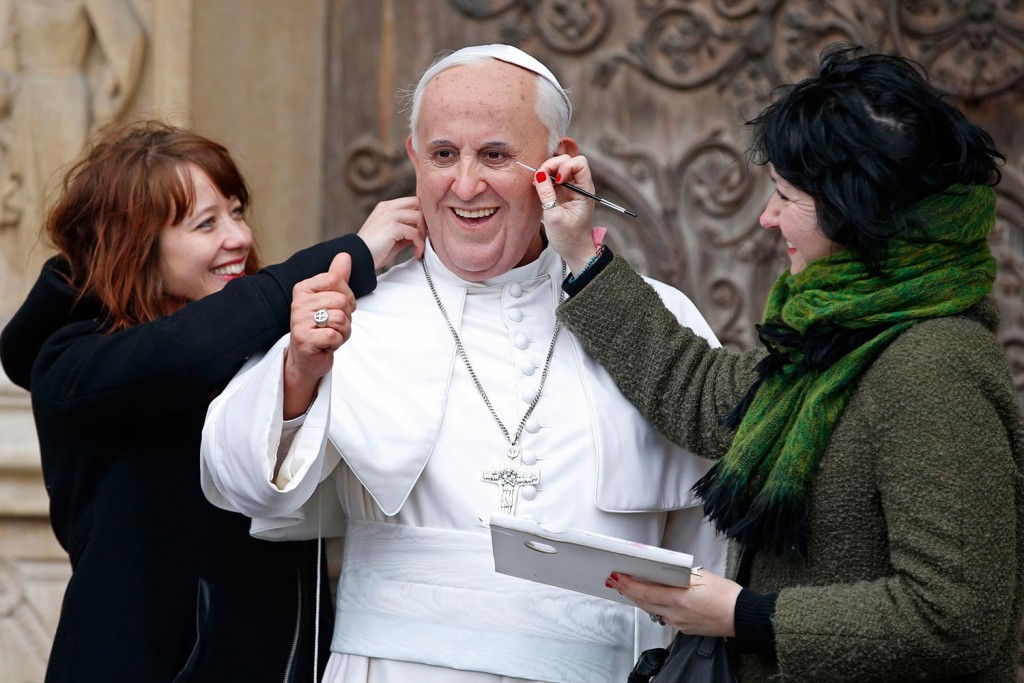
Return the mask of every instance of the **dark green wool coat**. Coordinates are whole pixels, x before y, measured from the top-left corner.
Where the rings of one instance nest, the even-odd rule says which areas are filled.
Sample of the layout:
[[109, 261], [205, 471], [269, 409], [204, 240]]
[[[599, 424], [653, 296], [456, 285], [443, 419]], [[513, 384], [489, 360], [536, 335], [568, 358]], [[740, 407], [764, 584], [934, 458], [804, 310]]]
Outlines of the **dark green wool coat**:
[[[779, 592], [774, 619], [777, 658], [742, 654], [735, 657], [740, 683], [771, 681], [826, 683], [832, 681], [939, 681], [1012, 683], [1015, 679], [1021, 605], [1024, 540], [1024, 425], [1005, 355], [993, 332], [999, 323], [994, 304], [987, 300], [965, 315], [920, 322], [895, 340], [861, 377], [810, 484], [806, 558], [794, 560], [765, 551], [755, 555], [749, 586], [757, 592]], [[617, 256], [591, 283], [559, 309], [559, 316], [613, 376], [624, 393], [668, 438], [708, 458], [722, 457], [733, 435], [719, 427], [719, 420], [754, 380], [753, 369], [764, 350], [738, 354], [714, 348], [675, 321], [654, 292]]]

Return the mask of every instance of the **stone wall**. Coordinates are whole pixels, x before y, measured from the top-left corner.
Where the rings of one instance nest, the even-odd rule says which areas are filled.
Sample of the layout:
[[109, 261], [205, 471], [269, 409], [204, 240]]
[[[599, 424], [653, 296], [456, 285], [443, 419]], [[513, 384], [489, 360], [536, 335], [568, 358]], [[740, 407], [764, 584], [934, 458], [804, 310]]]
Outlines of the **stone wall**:
[[[77, 155], [91, 130], [107, 122], [156, 117], [193, 128], [229, 146], [252, 185], [254, 202], [251, 220], [265, 260], [278, 260], [318, 239], [321, 229], [325, 13], [325, 0], [16, 0], [0, 0], [0, 328], [14, 313], [50, 252], [38, 236], [40, 219], [60, 174], [54, 173]], [[0, 683], [41, 683], [70, 568], [66, 556], [51, 532], [28, 394], [0, 373]]]

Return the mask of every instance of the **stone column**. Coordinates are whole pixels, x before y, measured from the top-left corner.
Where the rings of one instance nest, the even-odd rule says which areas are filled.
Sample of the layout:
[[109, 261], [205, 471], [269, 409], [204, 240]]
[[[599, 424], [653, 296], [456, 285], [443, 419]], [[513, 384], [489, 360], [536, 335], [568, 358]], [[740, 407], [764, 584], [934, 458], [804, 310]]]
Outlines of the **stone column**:
[[48, 503], [39, 466], [38, 448], [30, 408], [29, 396], [0, 373], [0, 489], [0, 663], [0, 680], [4, 683], [34, 683], [42, 680], [70, 568], [66, 555], [53, 536], [47, 518]]

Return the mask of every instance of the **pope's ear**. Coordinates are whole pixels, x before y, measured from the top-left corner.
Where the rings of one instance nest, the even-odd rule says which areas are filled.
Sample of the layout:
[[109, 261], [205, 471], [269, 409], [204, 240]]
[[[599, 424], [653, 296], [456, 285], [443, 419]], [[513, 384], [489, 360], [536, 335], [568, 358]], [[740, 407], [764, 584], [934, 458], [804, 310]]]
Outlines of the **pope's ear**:
[[555, 152], [555, 156], [562, 154], [565, 154], [571, 156], [577, 156], [579, 153], [579, 146], [573, 138], [569, 137], [565, 137], [560, 140]]
[[413, 147], [412, 136], [411, 134], [407, 137], [405, 146], [407, 155], [410, 160], [415, 166], [416, 160], [416, 153]]

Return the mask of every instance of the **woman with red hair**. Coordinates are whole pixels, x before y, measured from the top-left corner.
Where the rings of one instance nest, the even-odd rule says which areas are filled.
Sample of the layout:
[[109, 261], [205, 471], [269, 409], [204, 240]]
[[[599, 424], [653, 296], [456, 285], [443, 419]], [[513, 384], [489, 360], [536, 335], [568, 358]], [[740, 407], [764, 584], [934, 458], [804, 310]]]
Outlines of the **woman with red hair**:
[[[289, 330], [292, 317], [317, 328], [326, 354], [346, 340], [355, 298], [375, 288], [375, 271], [411, 243], [421, 254], [425, 231], [415, 197], [382, 202], [359, 231], [297, 252], [288, 261], [262, 269], [246, 218], [251, 195], [243, 177], [225, 147], [186, 130], [147, 122], [102, 133], [65, 177], [60, 197], [47, 215], [44, 231], [57, 250], [0, 339], [0, 358], [11, 380], [31, 391], [53, 530], [70, 557], [72, 568], [45, 681], [279, 681], [313, 677], [316, 579], [320, 557], [315, 542], [266, 542], [249, 536], [249, 518], [213, 507], [200, 492], [199, 447], [207, 405], [251, 355], [268, 348]], [[304, 310], [292, 308], [292, 292], [303, 293]], [[321, 625], [322, 647], [332, 631]]]

